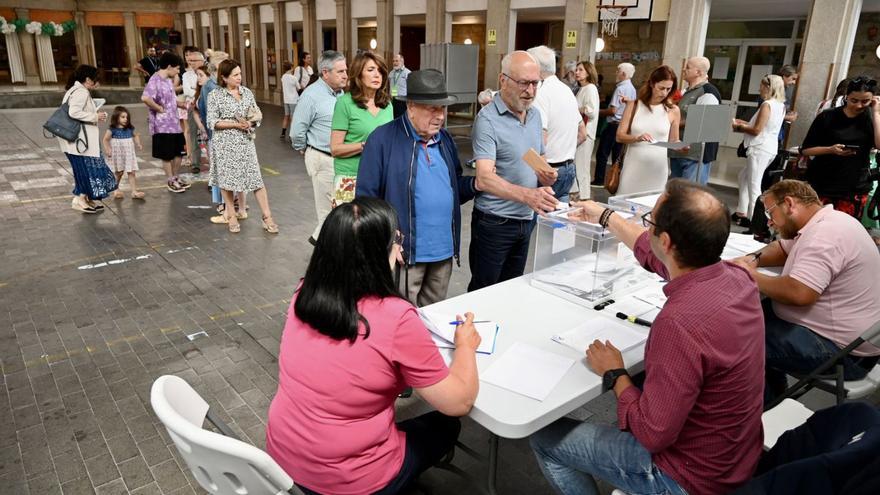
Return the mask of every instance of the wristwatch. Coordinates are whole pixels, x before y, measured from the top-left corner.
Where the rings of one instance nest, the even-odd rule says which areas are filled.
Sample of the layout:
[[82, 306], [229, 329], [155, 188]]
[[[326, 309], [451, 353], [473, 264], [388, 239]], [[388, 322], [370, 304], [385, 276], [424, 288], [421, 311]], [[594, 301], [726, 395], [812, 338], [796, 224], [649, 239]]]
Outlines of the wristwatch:
[[614, 387], [616, 381], [619, 377], [624, 375], [629, 376], [627, 370], [623, 368], [619, 368], [606, 371], [603, 375], [602, 380], [602, 384], [603, 392], [610, 390]]

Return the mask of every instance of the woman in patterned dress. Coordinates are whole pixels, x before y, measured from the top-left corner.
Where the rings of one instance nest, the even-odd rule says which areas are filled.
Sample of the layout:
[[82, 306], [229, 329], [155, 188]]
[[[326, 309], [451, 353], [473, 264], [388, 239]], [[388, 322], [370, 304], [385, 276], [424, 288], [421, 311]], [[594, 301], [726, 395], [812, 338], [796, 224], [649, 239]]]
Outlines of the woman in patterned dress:
[[240, 232], [240, 225], [234, 209], [233, 193], [253, 191], [262, 213], [262, 226], [269, 233], [278, 233], [278, 226], [273, 220], [269, 206], [268, 197], [261, 174], [253, 138], [255, 129], [261, 119], [261, 113], [256, 103], [252, 92], [241, 84], [242, 75], [239, 63], [231, 59], [222, 61], [218, 70], [218, 88], [208, 96], [207, 126], [213, 130], [211, 160], [210, 185], [220, 187], [225, 205], [224, 216], [230, 232], [235, 233]]

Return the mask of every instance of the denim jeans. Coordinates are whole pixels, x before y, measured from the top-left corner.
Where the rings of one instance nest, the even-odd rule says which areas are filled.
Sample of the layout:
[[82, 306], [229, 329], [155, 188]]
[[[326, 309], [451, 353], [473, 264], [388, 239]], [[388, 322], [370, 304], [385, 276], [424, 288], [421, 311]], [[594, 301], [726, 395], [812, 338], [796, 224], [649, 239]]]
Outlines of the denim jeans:
[[558, 175], [556, 181], [552, 187], [556, 199], [562, 202], [569, 202], [569, 192], [576, 178], [576, 173], [574, 161], [569, 161], [565, 166], [554, 167], [557, 171]]
[[[766, 329], [765, 334], [765, 349], [766, 359], [765, 374], [766, 378], [764, 397], [765, 404], [769, 404], [772, 400], [783, 393], [787, 386], [786, 372], [802, 374], [808, 373], [829, 359], [841, 349], [834, 342], [815, 333], [806, 327], [783, 320], [777, 316], [773, 310], [771, 300], [766, 298], [762, 303]], [[849, 380], [856, 380], [864, 378], [877, 359], [876, 357], [863, 357], [849, 356], [844, 359], [844, 379]]]
[[501, 217], [482, 212], [474, 207], [471, 228], [472, 235], [469, 251], [469, 261], [472, 277], [468, 287], [469, 292], [523, 275], [527, 258], [531, 234], [536, 220], [520, 220]]
[[[439, 412], [435, 411], [396, 424], [397, 428], [406, 433], [406, 448], [403, 463], [399, 472], [385, 487], [374, 493], [374, 495], [389, 495], [399, 493], [408, 487], [420, 474], [436, 464], [454, 447], [460, 432], [461, 427], [459, 418], [446, 416]], [[319, 495], [318, 493], [301, 486], [297, 485], [306, 495]]]
[[582, 422], [564, 417], [531, 436], [530, 443], [538, 461], [539, 466], [548, 481], [557, 493], [568, 495], [599, 495], [596, 477], [631, 495], [646, 494], [687, 494], [677, 483], [666, 475], [652, 462], [651, 454], [628, 432], [621, 431], [615, 427]]
[[705, 185], [707, 185], [711, 167], [711, 162], [707, 163], [702, 163], [701, 161], [684, 158], [670, 158], [671, 178], [682, 178]]
[[604, 182], [607, 162], [610, 155], [613, 161], [616, 160], [620, 154], [622, 145], [616, 141], [616, 135], [619, 124], [618, 122], [609, 122], [603, 130], [600, 138], [596, 156], [596, 164], [594, 181], [598, 183]]

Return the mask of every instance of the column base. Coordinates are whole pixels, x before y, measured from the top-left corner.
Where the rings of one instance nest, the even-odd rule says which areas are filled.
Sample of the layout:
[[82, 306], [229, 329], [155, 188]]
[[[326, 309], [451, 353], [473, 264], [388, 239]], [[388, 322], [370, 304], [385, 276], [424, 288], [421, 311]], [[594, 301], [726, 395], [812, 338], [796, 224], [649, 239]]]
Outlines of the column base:
[[139, 88], [144, 86], [143, 81], [143, 77], [139, 74], [137, 75], [130, 75], [128, 79], [128, 83], [129, 87], [135, 88]]
[[42, 82], [39, 76], [35, 75], [34, 76], [28, 75], [25, 76], [25, 81], [24, 81], [26, 86], [42, 86]]

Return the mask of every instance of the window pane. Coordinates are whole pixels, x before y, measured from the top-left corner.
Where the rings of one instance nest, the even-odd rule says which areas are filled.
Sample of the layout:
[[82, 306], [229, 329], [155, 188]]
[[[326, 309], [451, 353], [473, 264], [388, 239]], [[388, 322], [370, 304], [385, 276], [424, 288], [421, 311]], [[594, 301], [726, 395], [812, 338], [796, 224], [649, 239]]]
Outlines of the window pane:
[[707, 39], [728, 38], [790, 38], [794, 25], [794, 20], [773, 20], [769, 21], [726, 21], [710, 22], [708, 26]]
[[[731, 100], [733, 95], [733, 88], [737, 66], [740, 46], [712, 46], [710, 45], [706, 47], [706, 56], [710, 59], [711, 66], [709, 74], [711, 82], [716, 86], [721, 94], [722, 100]], [[724, 65], [728, 66], [725, 74], [718, 73], [719, 69], [723, 70]]]

